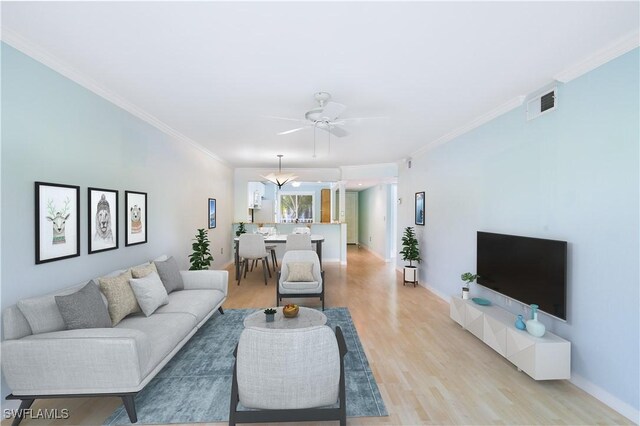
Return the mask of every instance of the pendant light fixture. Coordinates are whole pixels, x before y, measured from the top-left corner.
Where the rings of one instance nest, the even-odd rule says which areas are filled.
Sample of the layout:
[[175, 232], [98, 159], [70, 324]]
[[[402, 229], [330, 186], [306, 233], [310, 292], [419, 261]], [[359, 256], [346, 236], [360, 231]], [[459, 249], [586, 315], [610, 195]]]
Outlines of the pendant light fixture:
[[292, 181], [298, 177], [290, 173], [282, 173], [281, 164], [282, 159], [283, 155], [281, 154], [277, 154], [279, 164], [277, 173], [271, 173], [266, 176], [260, 176], [268, 181], [276, 185], [280, 189], [286, 184]]

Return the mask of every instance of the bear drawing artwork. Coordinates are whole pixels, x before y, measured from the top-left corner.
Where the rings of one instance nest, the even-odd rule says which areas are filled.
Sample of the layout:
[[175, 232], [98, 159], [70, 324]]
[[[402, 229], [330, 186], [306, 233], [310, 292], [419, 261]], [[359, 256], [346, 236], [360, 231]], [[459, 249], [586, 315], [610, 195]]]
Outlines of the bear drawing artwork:
[[142, 233], [142, 227], [141, 210], [138, 205], [134, 205], [130, 210], [131, 226], [131, 233], [133, 234]]
[[131, 191], [125, 191], [125, 205], [126, 223], [125, 246], [128, 246], [138, 244], [143, 244], [147, 242], [147, 195], [146, 193]]

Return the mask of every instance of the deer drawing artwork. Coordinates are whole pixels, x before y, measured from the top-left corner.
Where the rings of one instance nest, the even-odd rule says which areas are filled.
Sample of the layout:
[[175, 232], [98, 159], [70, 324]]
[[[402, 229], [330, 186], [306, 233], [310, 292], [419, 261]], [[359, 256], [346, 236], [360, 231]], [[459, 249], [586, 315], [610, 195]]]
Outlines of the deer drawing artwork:
[[66, 244], [65, 233], [65, 224], [70, 215], [70, 199], [68, 196], [64, 202], [64, 208], [60, 211], [56, 211], [53, 200], [49, 199], [47, 202], [48, 215], [46, 219], [52, 222], [53, 232], [52, 244], [56, 245], [58, 244]]

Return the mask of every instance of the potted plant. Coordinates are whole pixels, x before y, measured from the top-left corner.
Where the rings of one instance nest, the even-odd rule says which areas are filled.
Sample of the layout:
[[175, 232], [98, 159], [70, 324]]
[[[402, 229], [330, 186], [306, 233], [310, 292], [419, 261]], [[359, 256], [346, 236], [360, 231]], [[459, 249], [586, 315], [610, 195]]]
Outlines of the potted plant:
[[192, 270], [203, 270], [208, 269], [212, 261], [214, 260], [209, 249], [210, 242], [204, 228], [198, 230], [192, 246], [193, 252], [189, 257], [191, 265], [189, 269]]
[[273, 322], [274, 320], [274, 316], [277, 311], [273, 308], [268, 308], [264, 310], [264, 311], [266, 318], [266, 322]]
[[413, 227], [406, 227], [402, 239], [402, 244], [403, 248], [400, 252], [404, 261], [409, 261], [409, 265], [404, 267], [404, 279], [403, 286], [406, 282], [410, 282], [416, 285], [418, 281], [418, 275], [417, 266], [413, 266], [413, 262], [420, 263], [421, 260], [420, 255], [420, 251]]
[[469, 291], [470, 284], [476, 281], [479, 276], [480, 275], [469, 273], [471, 272], [466, 272], [461, 275], [461, 279], [465, 282], [462, 289], [462, 298], [464, 299], [468, 299]]
[[243, 222], [239, 222], [238, 227], [235, 234], [238, 237], [242, 234], [246, 233], [245, 223]]

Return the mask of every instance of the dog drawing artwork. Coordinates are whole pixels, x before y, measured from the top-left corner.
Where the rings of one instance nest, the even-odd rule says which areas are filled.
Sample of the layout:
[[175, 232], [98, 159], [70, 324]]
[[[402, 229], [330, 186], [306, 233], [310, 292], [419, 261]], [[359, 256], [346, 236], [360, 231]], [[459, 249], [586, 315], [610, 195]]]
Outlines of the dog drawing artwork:
[[93, 239], [96, 242], [112, 243], [114, 239], [112, 228], [112, 222], [110, 205], [103, 193], [97, 205], [97, 209], [95, 217], [95, 228], [96, 230]]
[[142, 213], [141, 209], [138, 205], [134, 205], [134, 206], [130, 208], [130, 218], [131, 234], [136, 234], [142, 232]]

